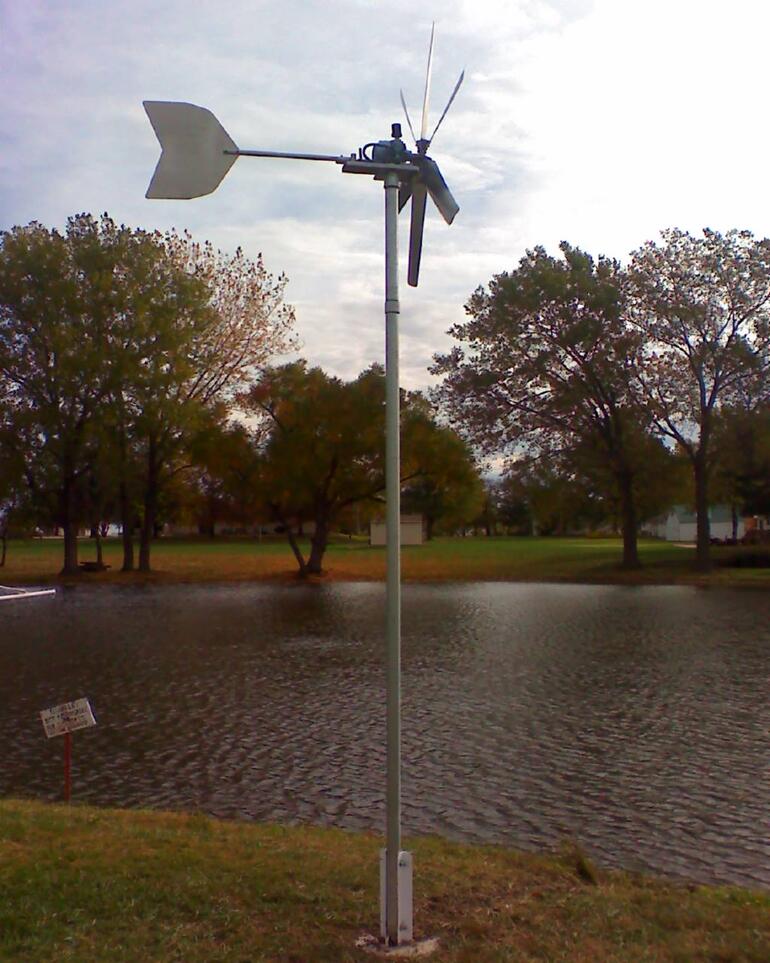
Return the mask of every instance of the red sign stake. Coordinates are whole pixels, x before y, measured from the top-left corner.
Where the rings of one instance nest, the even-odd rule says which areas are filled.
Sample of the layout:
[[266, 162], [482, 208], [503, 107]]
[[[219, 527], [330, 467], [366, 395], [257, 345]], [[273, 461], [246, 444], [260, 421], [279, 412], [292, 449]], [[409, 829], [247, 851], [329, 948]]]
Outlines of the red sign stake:
[[68, 804], [71, 800], [71, 773], [72, 751], [72, 737], [71, 732], [64, 733], [64, 801]]
[[64, 802], [69, 803], [71, 799], [72, 731], [92, 726], [96, 724], [90, 704], [86, 697], [78, 700], [42, 710], [40, 714], [46, 736], [50, 738], [55, 736], [64, 735]]

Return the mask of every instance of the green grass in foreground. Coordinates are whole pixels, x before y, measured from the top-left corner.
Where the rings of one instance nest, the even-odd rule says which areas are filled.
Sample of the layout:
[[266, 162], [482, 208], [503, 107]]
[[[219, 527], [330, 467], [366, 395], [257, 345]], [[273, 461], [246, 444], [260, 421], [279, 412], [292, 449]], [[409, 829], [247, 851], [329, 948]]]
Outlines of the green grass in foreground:
[[[180, 960], [189, 963], [281, 961], [300, 963], [359, 961], [372, 958], [354, 948], [357, 936], [378, 928], [378, 838], [326, 829], [222, 822], [202, 816], [57, 806], [4, 800], [0, 804], [0, 960], [29, 962], [64, 961], [127, 963]], [[574, 857], [540, 857], [492, 847], [468, 847], [435, 839], [417, 839], [409, 844], [415, 854], [415, 935], [439, 936], [442, 944], [435, 961], [569, 961], [575, 963], [722, 961], [765, 963], [770, 959], [770, 894], [735, 889], [685, 886], [614, 872], [600, 873], [597, 886], [581, 877]]]
[[[655, 540], [640, 540], [641, 570], [627, 573], [620, 568], [622, 548], [620, 539], [594, 538], [469, 537], [436, 539], [423, 545], [402, 549], [402, 572], [405, 581], [484, 580], [517, 581], [559, 581], [634, 584], [680, 583], [770, 586], [770, 569], [745, 569], [717, 567], [706, 577], [694, 570], [694, 549]], [[80, 577], [87, 583], [145, 581], [223, 581], [294, 578], [297, 568], [286, 540], [214, 539], [159, 539], [152, 548], [153, 575], [120, 574], [121, 550], [117, 538], [105, 541], [105, 561], [112, 567], [107, 573], [90, 573]], [[8, 584], [55, 579], [62, 563], [62, 545], [59, 539], [11, 541], [6, 566], [0, 570], [0, 582]], [[379, 580], [385, 578], [385, 549], [371, 548], [364, 539], [337, 539], [331, 544], [324, 560], [325, 577], [335, 580]], [[80, 560], [93, 560], [96, 551], [90, 539], [81, 539]], [[715, 563], [737, 550], [730, 548], [713, 549]]]

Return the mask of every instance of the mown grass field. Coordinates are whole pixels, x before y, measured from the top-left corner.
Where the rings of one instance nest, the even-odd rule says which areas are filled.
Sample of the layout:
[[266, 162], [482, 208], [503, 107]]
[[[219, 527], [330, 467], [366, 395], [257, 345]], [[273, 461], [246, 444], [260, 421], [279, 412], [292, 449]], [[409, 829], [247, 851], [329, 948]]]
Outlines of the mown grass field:
[[[770, 586], [770, 569], [736, 569], [717, 566], [707, 577], [694, 570], [694, 549], [654, 540], [641, 540], [640, 550], [643, 566], [639, 571], [625, 572], [620, 568], [621, 544], [618, 539], [600, 538], [457, 537], [436, 539], [421, 546], [405, 547], [402, 552], [402, 573], [405, 581], [479, 580], [556, 581], [641, 584], [678, 583]], [[139, 580], [196, 581], [283, 579], [296, 576], [296, 565], [286, 540], [192, 539], [159, 539], [152, 548], [153, 575], [124, 575], [119, 572], [122, 556], [118, 539], [105, 541], [105, 560], [111, 567], [108, 572], [82, 574], [81, 579], [90, 583]], [[0, 571], [0, 584], [55, 580], [62, 563], [62, 543], [58, 538], [9, 542], [7, 564]], [[371, 548], [365, 540], [340, 538], [332, 542], [324, 560], [325, 578], [336, 580], [376, 580], [385, 578], [385, 549]], [[81, 539], [80, 561], [95, 559], [94, 544], [88, 539]], [[720, 547], [712, 551], [716, 563], [738, 550]]]
[[[374, 836], [327, 829], [223, 822], [199, 815], [103, 810], [7, 800], [0, 802], [0, 960], [39, 963], [46, 961], [130, 963], [177, 960], [192, 963], [281, 961], [285, 963], [344, 963], [373, 959], [355, 946], [357, 937], [378, 930], [378, 850], [382, 842]], [[576, 855], [536, 856], [493, 847], [471, 847], [425, 837], [407, 843], [415, 855], [415, 935], [440, 937], [436, 962], [565, 961], [572, 963], [680, 963], [702, 961], [766, 963], [770, 956], [770, 893], [670, 883], [622, 873], [598, 871], [598, 883], [589, 882]]]

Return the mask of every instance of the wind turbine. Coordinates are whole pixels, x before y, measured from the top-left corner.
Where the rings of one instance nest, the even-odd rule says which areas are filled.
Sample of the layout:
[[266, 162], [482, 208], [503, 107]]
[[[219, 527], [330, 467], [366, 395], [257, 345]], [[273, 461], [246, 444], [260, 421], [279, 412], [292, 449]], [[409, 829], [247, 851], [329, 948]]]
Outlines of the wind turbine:
[[416, 153], [408, 150], [401, 138], [401, 125], [392, 123], [390, 139], [367, 143], [355, 153], [334, 155], [240, 149], [214, 115], [206, 108], [182, 102], [144, 101], [144, 106], [161, 146], [161, 155], [145, 196], [151, 199], [190, 199], [212, 193], [240, 156], [334, 162], [346, 173], [368, 174], [385, 183], [385, 239], [386, 401], [386, 504], [387, 576], [386, 605], [387, 671], [386, 683], [387, 735], [386, 847], [381, 854], [380, 893], [380, 928], [382, 941], [392, 946], [412, 942], [412, 854], [401, 850], [400, 802], [401, 785], [400, 740], [400, 631], [401, 609], [400, 578], [400, 458], [399, 435], [398, 263], [397, 220], [399, 208], [413, 197], [410, 242], [409, 285], [417, 286], [427, 194], [433, 200], [447, 223], [451, 223], [459, 209], [434, 161], [425, 154], [462, 81], [462, 74], [431, 138], [425, 138], [434, 33], [432, 29], [423, 112], [423, 129]]
[[427, 137], [435, 31], [435, 22], [431, 30], [422, 112], [421, 131], [419, 139], [415, 134], [402, 89], [400, 97], [409, 129], [415, 142], [416, 152], [409, 151], [401, 140], [401, 124], [392, 124], [391, 139], [368, 143], [350, 155], [334, 155], [239, 149], [228, 133], [208, 109], [189, 104], [145, 100], [144, 106], [161, 145], [162, 152], [146, 194], [149, 199], [189, 199], [213, 193], [239, 156], [265, 157], [333, 162], [341, 166], [343, 172], [373, 174], [378, 181], [384, 179], [384, 165], [399, 165], [399, 213], [412, 198], [409, 245], [408, 282], [410, 286], [418, 286], [427, 198], [431, 198], [447, 224], [451, 225], [459, 210], [437, 163], [426, 154], [464, 80], [462, 72], [431, 135]]

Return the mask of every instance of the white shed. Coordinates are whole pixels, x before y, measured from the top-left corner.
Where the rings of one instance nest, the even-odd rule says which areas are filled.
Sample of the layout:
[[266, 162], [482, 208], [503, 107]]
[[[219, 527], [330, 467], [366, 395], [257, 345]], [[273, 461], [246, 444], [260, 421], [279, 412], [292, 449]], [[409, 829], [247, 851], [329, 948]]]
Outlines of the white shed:
[[[422, 514], [407, 515], [402, 513], [400, 523], [400, 545], [419, 545], [424, 543], [424, 523]], [[370, 546], [385, 546], [387, 542], [386, 535], [386, 527], [384, 519], [370, 522]]]
[[[697, 538], [697, 520], [694, 512], [680, 505], [671, 509], [667, 516], [645, 526], [645, 530], [658, 537], [664, 538], [668, 541], [683, 542], [695, 542]], [[732, 510], [726, 505], [716, 505], [709, 508], [710, 534], [712, 538], [726, 539], [733, 536]], [[736, 538], [741, 538], [745, 532], [745, 519], [738, 517]]]

